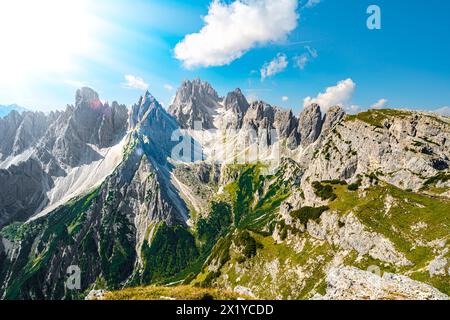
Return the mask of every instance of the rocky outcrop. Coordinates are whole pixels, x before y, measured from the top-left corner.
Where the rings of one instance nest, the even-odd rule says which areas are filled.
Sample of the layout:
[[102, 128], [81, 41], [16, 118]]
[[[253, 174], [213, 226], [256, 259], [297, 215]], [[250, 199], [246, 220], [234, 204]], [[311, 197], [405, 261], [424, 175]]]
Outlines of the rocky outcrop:
[[331, 129], [344, 118], [345, 114], [345, 112], [343, 108], [339, 106], [332, 106], [326, 113], [324, 117], [322, 128], [322, 132], [327, 134], [330, 129]]
[[0, 163], [7, 158], [16, 156], [33, 146], [42, 138], [51, 124], [57, 119], [59, 112], [50, 113], [48, 116], [41, 112], [24, 112], [20, 115], [17, 111], [13, 111], [4, 118], [0, 118], [0, 131], [2, 134], [2, 139], [0, 142]]
[[227, 94], [227, 95], [224, 100], [223, 104], [225, 108], [226, 112], [230, 110], [235, 113], [240, 114], [245, 114], [249, 108], [249, 104], [247, 100], [240, 89], [238, 88], [233, 91]]
[[289, 149], [293, 149], [297, 148], [300, 142], [300, 134], [297, 129], [298, 127], [298, 119], [293, 115], [292, 110], [287, 110], [279, 108], [275, 114], [274, 123], [274, 127], [277, 128], [279, 139], [286, 139], [286, 143]]
[[[322, 214], [319, 224], [313, 221], [308, 221], [307, 230], [312, 237], [327, 241], [331, 244], [346, 250], [355, 249], [360, 256], [368, 255], [375, 259], [393, 264], [399, 266], [410, 266], [411, 264], [404, 256], [396, 250], [392, 242], [381, 235], [374, 232], [368, 231], [366, 227], [351, 213], [341, 219], [336, 213], [326, 212]], [[342, 227], [338, 226], [342, 223]]]
[[151, 157], [160, 164], [166, 165], [168, 157], [172, 157], [172, 152], [175, 153], [175, 146], [179, 144], [179, 138], [183, 141], [187, 141], [188, 137], [181, 133], [180, 128], [175, 118], [174, 119], [148, 91], [144, 96], [140, 98], [139, 102], [133, 106], [130, 115], [130, 128], [134, 129], [134, 136], [138, 136], [146, 140], [146, 151], [153, 156]]
[[311, 105], [307, 107], [301, 112], [299, 120], [298, 133], [299, 131], [301, 141], [301, 145], [304, 147], [308, 146], [317, 140], [321, 132], [322, 128], [322, 114], [319, 105], [315, 104], [311, 104]]
[[241, 128], [243, 124], [243, 119], [246, 113], [249, 108], [249, 104], [247, 100], [239, 88], [238, 88], [233, 91], [227, 94], [227, 95], [223, 101], [223, 105], [226, 111], [230, 116], [226, 119], [227, 121], [226, 127], [227, 129], [231, 128], [236, 130]]
[[26, 220], [32, 214], [41, 208], [48, 200], [46, 192], [51, 186], [53, 182], [50, 176], [46, 174], [41, 165], [35, 158], [12, 166], [7, 170], [0, 168], [0, 228], [4, 225], [12, 221], [19, 221]]
[[429, 263], [428, 268], [429, 273], [430, 277], [440, 276], [444, 276], [448, 274], [450, 277], [450, 259], [444, 256], [449, 252], [449, 249], [447, 248], [442, 251], [443, 252]]
[[243, 128], [249, 128], [257, 132], [264, 129], [269, 130], [273, 128], [273, 126], [275, 115], [275, 110], [272, 106], [261, 101], [256, 101], [251, 104], [244, 118], [243, 124]]
[[148, 90], [144, 95], [140, 97], [139, 101], [131, 107], [131, 110], [129, 116], [129, 125], [130, 129], [134, 129], [144, 118], [148, 112], [156, 108], [162, 108], [156, 99], [151, 95]]
[[327, 291], [325, 296], [315, 296], [314, 299], [334, 300], [448, 300], [449, 297], [429, 285], [413, 280], [406, 276], [395, 274], [385, 273], [381, 276], [370, 272], [361, 270], [353, 267], [341, 267], [331, 269], [327, 275]]
[[261, 101], [252, 102], [243, 120], [243, 127], [244, 131], [251, 130], [259, 135], [262, 133], [267, 136], [267, 144], [271, 145], [280, 140], [286, 140], [288, 148], [294, 149], [299, 145], [300, 135], [297, 131], [298, 125], [298, 120], [293, 114], [291, 110], [287, 110], [272, 106]]
[[91, 290], [85, 298], [85, 300], [104, 300], [105, 294], [106, 296], [107, 291], [102, 289], [98, 290], [93, 290], [95, 289]]
[[194, 129], [195, 122], [200, 122], [203, 128], [207, 130], [214, 128], [214, 116], [220, 106], [219, 103], [220, 99], [216, 91], [212, 88], [210, 84], [199, 79], [196, 79], [192, 81], [184, 81], [181, 86], [177, 91], [175, 98], [169, 109], [169, 113], [175, 117], [180, 125], [184, 129]]
[[[314, 146], [315, 148], [314, 154], [305, 154], [305, 158], [301, 162], [306, 162], [308, 167], [303, 180], [319, 181], [336, 179], [341, 180], [356, 180], [357, 175], [364, 175], [373, 172], [378, 172], [380, 179], [403, 189], [412, 189], [417, 191], [422, 187], [426, 180], [449, 170], [435, 167], [436, 159], [448, 165], [450, 157], [450, 142], [448, 138], [450, 134], [450, 124], [433, 116], [415, 112], [387, 110], [372, 110], [356, 116], [347, 116], [335, 126], [335, 132], [327, 136]], [[423, 152], [423, 147], [428, 147], [430, 152]]]

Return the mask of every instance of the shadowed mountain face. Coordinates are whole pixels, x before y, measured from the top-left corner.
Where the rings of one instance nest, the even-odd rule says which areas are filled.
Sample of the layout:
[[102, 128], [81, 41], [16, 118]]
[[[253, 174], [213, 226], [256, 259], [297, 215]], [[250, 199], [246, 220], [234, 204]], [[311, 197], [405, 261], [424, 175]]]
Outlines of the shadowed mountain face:
[[56, 155], [57, 160], [69, 166], [77, 166], [88, 163], [93, 160], [98, 159], [95, 151], [90, 145], [100, 148], [108, 148], [125, 134], [127, 126], [127, 110], [124, 105], [120, 105], [115, 102], [110, 106], [101, 102], [96, 92], [89, 88], [82, 88], [76, 92], [76, 102], [74, 107], [68, 106], [65, 113], [50, 127], [42, 142], [44, 146], [52, 155]]
[[[0, 121], [0, 131], [4, 137], [0, 144], [0, 297], [7, 299], [83, 299], [91, 289], [115, 290], [131, 286], [180, 282], [194, 286], [213, 287], [263, 299], [333, 299], [370, 297], [374, 299], [393, 298], [446, 299], [450, 293], [449, 235], [450, 229], [450, 123], [448, 118], [422, 113], [398, 110], [373, 110], [349, 116], [337, 105], [323, 115], [318, 104], [309, 106], [297, 117], [292, 112], [258, 101], [249, 104], [239, 88], [221, 98], [209, 84], [197, 79], [183, 82], [168, 113], [148, 91], [128, 110], [124, 105], [102, 103], [95, 91], [86, 87], [77, 91], [74, 105], [64, 111], [47, 114], [27, 112], [21, 114], [13, 112]], [[190, 152], [197, 148], [206, 154], [209, 147], [194, 129], [196, 120], [220, 138], [224, 132], [233, 131], [228, 146], [235, 144], [249, 130], [265, 136], [270, 129], [277, 132], [284, 151], [276, 170], [268, 173], [265, 157], [249, 163], [224, 163], [204, 157], [191, 162]], [[72, 290], [66, 284], [67, 269], [74, 266], [81, 270], [81, 290]], [[378, 266], [384, 274], [377, 278], [366, 269]], [[267, 135], [267, 148], [275, 150], [274, 141]]]
[[96, 92], [88, 88], [82, 88], [76, 92], [75, 106], [68, 106], [65, 111], [52, 112], [46, 115], [40, 112], [25, 112], [21, 114], [14, 111], [0, 121], [0, 130], [5, 134], [0, 144], [0, 226], [13, 220], [21, 220], [26, 219], [46, 207], [50, 200], [48, 194], [55, 186], [55, 181], [68, 176], [73, 169], [101, 161], [104, 157], [99, 150], [109, 148], [122, 139], [126, 132], [128, 113], [126, 107], [115, 102], [110, 106], [101, 102]]

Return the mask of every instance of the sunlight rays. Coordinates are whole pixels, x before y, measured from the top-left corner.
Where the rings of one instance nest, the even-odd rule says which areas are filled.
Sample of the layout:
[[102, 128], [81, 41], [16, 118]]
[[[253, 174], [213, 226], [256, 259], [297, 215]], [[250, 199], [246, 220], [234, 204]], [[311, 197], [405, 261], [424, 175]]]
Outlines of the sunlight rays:
[[12, 0], [0, 2], [0, 84], [19, 84], [34, 77], [38, 77], [43, 74], [49, 75], [65, 73], [76, 70], [78, 58], [98, 54], [96, 39], [99, 31], [97, 18], [88, 9], [87, 0]]

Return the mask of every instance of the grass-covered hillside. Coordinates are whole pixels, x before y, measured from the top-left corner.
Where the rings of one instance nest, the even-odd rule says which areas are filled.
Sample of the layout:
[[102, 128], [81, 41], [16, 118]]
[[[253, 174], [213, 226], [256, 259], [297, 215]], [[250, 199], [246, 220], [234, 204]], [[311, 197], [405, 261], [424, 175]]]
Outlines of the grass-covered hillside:
[[226, 300], [249, 299], [251, 298], [245, 295], [223, 290], [215, 289], [200, 288], [184, 285], [182, 286], [167, 286], [169, 287], [154, 286], [127, 288], [122, 290], [109, 292], [105, 293], [101, 299], [108, 300]]
[[[222, 210], [217, 211], [217, 203], [212, 206], [213, 211], [209, 219], [198, 221], [193, 233], [199, 244], [214, 243], [209, 255], [200, 268], [196, 269], [183, 279], [183, 283], [198, 288], [215, 288], [224, 292], [244, 292], [251, 297], [263, 299], [308, 299], [326, 294], [330, 284], [327, 277], [330, 270], [337, 267], [353, 267], [364, 271], [377, 266], [382, 274], [398, 274], [431, 286], [445, 294], [450, 295], [450, 282], [449, 263], [435, 270], [433, 266], [438, 260], [447, 261], [450, 257], [450, 199], [440, 196], [403, 190], [385, 183], [374, 174], [368, 175], [369, 186], [362, 187], [360, 181], [350, 184], [340, 181], [326, 181], [313, 183], [316, 195], [327, 204], [315, 207], [306, 206], [290, 211], [288, 220], [280, 214], [280, 204], [293, 193], [301, 193], [300, 188], [292, 181], [281, 179], [283, 172], [270, 176], [260, 175], [259, 165], [233, 167], [238, 171], [237, 178], [227, 185], [219, 196]], [[141, 297], [136, 288], [123, 296], [115, 292], [116, 297], [133, 298]], [[388, 293], [392, 297], [408, 297], [408, 292]]]

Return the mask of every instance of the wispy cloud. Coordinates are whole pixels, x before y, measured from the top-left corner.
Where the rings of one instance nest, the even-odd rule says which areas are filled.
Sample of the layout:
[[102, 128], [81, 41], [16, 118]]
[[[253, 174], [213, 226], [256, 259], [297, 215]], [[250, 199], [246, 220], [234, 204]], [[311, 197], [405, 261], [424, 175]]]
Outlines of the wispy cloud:
[[289, 99], [289, 97], [285, 96], [284, 96], [280, 99], [284, 102], [287, 102]]
[[238, 0], [228, 4], [219, 0], [215, 0], [210, 4], [208, 13], [203, 19], [205, 23], [204, 27], [197, 33], [186, 35], [184, 39], [176, 45], [174, 50], [176, 58], [182, 61], [186, 68], [217, 66], [227, 65], [240, 57], [255, 46], [285, 40], [288, 34], [297, 27], [298, 17], [296, 10], [298, 6], [298, 0], [248, 0], [244, 1]]
[[130, 88], [138, 89], [143, 90], [147, 90], [149, 86], [144, 80], [143, 78], [132, 75], [125, 75], [126, 84], [125, 82], [124, 85], [124, 86]]
[[305, 48], [306, 48], [308, 52], [311, 57], [311, 58], [316, 59], [318, 56], [317, 50], [312, 47], [308, 46], [305, 46]]
[[314, 59], [316, 59], [318, 56], [317, 50], [309, 46], [305, 46], [306, 52], [293, 58], [294, 64], [295, 67], [300, 69], [302, 70], [306, 67], [307, 63]]
[[282, 53], [279, 53], [273, 60], [264, 64], [260, 71], [262, 80], [266, 79], [267, 77], [271, 77], [277, 74], [282, 72], [287, 68], [288, 64], [288, 60], [286, 55]]
[[175, 88], [173, 86], [169, 84], [165, 84], [164, 86], [164, 90], [165, 88], [167, 91], [171, 91]]
[[293, 58], [294, 62], [294, 66], [302, 70], [304, 69], [306, 65], [309, 60], [309, 58], [307, 54], [303, 54], [299, 56], [296, 56]]
[[309, 44], [313, 43], [315, 41], [308, 40], [310, 41], [295, 41], [287, 42], [279, 45], [284, 46], [295, 46]]
[[65, 80], [64, 83], [66, 83], [68, 85], [78, 88], [80, 88], [88, 86], [85, 82], [80, 81], [76, 80]]
[[305, 8], [310, 8], [314, 7], [320, 3], [321, 3], [322, 0], [308, 0], [304, 6], [302, 7]]

